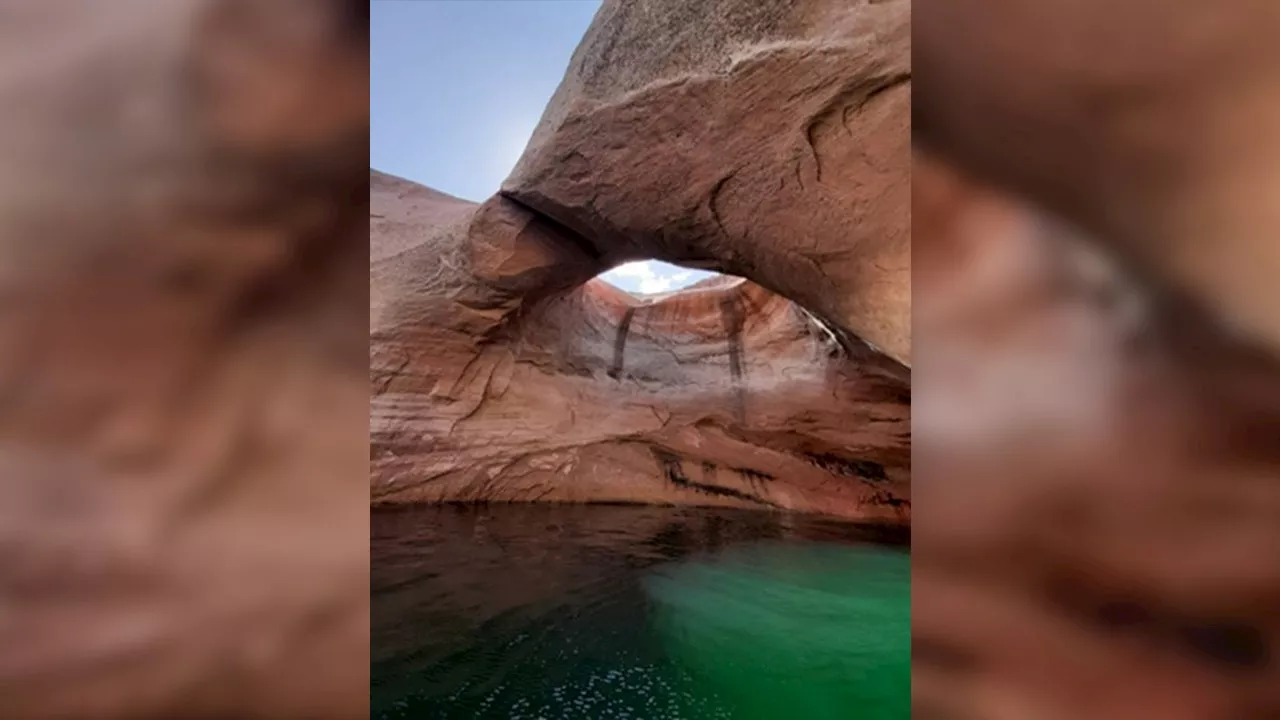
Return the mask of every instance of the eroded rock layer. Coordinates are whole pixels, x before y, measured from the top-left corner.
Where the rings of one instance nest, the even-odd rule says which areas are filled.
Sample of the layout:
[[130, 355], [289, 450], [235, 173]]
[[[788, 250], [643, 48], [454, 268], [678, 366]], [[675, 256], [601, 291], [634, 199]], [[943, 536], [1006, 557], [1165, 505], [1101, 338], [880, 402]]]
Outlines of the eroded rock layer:
[[500, 196], [477, 206], [380, 173], [372, 173], [372, 498], [375, 503], [422, 501], [552, 501], [677, 503], [805, 510], [867, 520], [904, 521], [909, 518], [909, 382], [903, 366], [866, 348], [853, 357], [832, 331], [800, 306], [749, 281], [721, 276], [680, 292], [640, 299], [591, 277], [605, 268], [577, 235]]

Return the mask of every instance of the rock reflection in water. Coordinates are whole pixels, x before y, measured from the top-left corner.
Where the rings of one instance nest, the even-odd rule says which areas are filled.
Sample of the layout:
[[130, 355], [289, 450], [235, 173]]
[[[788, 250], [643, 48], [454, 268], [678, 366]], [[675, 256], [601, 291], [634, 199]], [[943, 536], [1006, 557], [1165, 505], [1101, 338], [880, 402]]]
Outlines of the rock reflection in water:
[[[904, 541], [883, 531], [812, 518], [740, 511], [630, 506], [513, 505], [481, 507], [450, 506], [405, 508], [374, 512], [372, 519], [372, 706], [374, 717], [455, 718], [718, 718], [771, 717], [748, 713], [723, 677], [708, 677], [661, 633], [653, 599], [645, 591], [646, 578], [671, 577], [684, 563], [719, 563], [727, 550], [761, 544], [802, 554], [805, 548], [833, 551], [833, 542], [871, 553], [871, 543]], [[808, 564], [799, 571], [812, 582], [822, 577], [823, 554], [805, 553]], [[751, 637], [736, 637], [730, 650], [750, 661]], [[901, 577], [902, 614], [908, 611], [907, 575]], [[782, 578], [759, 577], [753, 582], [778, 586]], [[849, 583], [827, 577], [828, 591]], [[761, 612], [778, 611], [777, 602], [761, 607]], [[700, 641], [722, 641], [713, 633]], [[715, 654], [715, 647], [699, 647], [699, 651]], [[904, 636], [900, 653], [908, 653]]]

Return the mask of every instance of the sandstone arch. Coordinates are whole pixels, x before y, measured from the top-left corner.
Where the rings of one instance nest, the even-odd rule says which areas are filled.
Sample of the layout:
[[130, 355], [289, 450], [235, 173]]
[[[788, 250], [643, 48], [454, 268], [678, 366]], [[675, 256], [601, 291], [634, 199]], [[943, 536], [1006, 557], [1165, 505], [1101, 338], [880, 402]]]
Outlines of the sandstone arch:
[[[896, 522], [909, 518], [909, 3], [770, 2], [606, 2], [585, 36], [525, 153], [499, 193], [478, 206], [376, 172], [372, 174], [372, 498], [375, 503], [414, 500], [528, 500], [684, 502], [790, 508]], [[622, 262], [648, 257], [747, 278], [735, 286], [706, 285], [643, 304], [590, 278]]]
[[608, 266], [579, 236], [503, 197], [477, 206], [377, 172], [372, 175], [375, 250], [372, 271], [372, 500], [376, 503], [416, 501], [572, 501], [680, 503], [819, 511], [867, 520], [903, 522], [909, 517], [909, 384], [905, 367], [848, 337], [842, 342], [798, 305], [748, 280], [721, 276], [661, 297], [638, 299], [593, 277]]

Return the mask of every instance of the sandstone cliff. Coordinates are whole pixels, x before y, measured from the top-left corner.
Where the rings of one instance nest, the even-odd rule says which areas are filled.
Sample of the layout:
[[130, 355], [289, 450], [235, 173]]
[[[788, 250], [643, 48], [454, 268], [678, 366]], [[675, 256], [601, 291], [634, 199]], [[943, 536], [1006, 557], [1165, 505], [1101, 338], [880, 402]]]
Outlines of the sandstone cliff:
[[797, 509], [865, 519], [904, 521], [909, 517], [909, 384], [905, 368], [865, 348], [853, 358], [831, 331], [796, 304], [747, 280], [722, 275], [676, 293], [638, 298], [591, 277], [600, 267], [575, 244], [573, 235], [502, 197], [477, 206], [383, 174], [373, 173], [372, 355], [372, 499], [376, 503], [449, 500], [677, 503]]
[[[904, 523], [909, 517], [909, 293], [909, 4], [903, 1], [870, 3], [646, 0], [603, 4], [524, 154], [500, 193], [478, 206], [377, 172], [371, 175], [372, 501], [529, 500], [689, 503], [793, 509]], [[635, 298], [591, 278], [622, 262], [647, 257], [716, 270], [743, 280], [722, 279], [663, 297]]]

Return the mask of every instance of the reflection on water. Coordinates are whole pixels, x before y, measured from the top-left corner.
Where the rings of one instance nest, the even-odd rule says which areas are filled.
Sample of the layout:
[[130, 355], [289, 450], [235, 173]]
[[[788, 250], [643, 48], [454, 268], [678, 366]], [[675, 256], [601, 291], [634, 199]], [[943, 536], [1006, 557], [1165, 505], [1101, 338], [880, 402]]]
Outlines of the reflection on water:
[[372, 519], [372, 710], [378, 718], [630, 718], [759, 718], [904, 718], [909, 716], [909, 575], [906, 551], [875, 543], [899, 539], [824, 520], [727, 510], [612, 506], [513, 505], [472, 508], [456, 506], [407, 508], [375, 512]]

